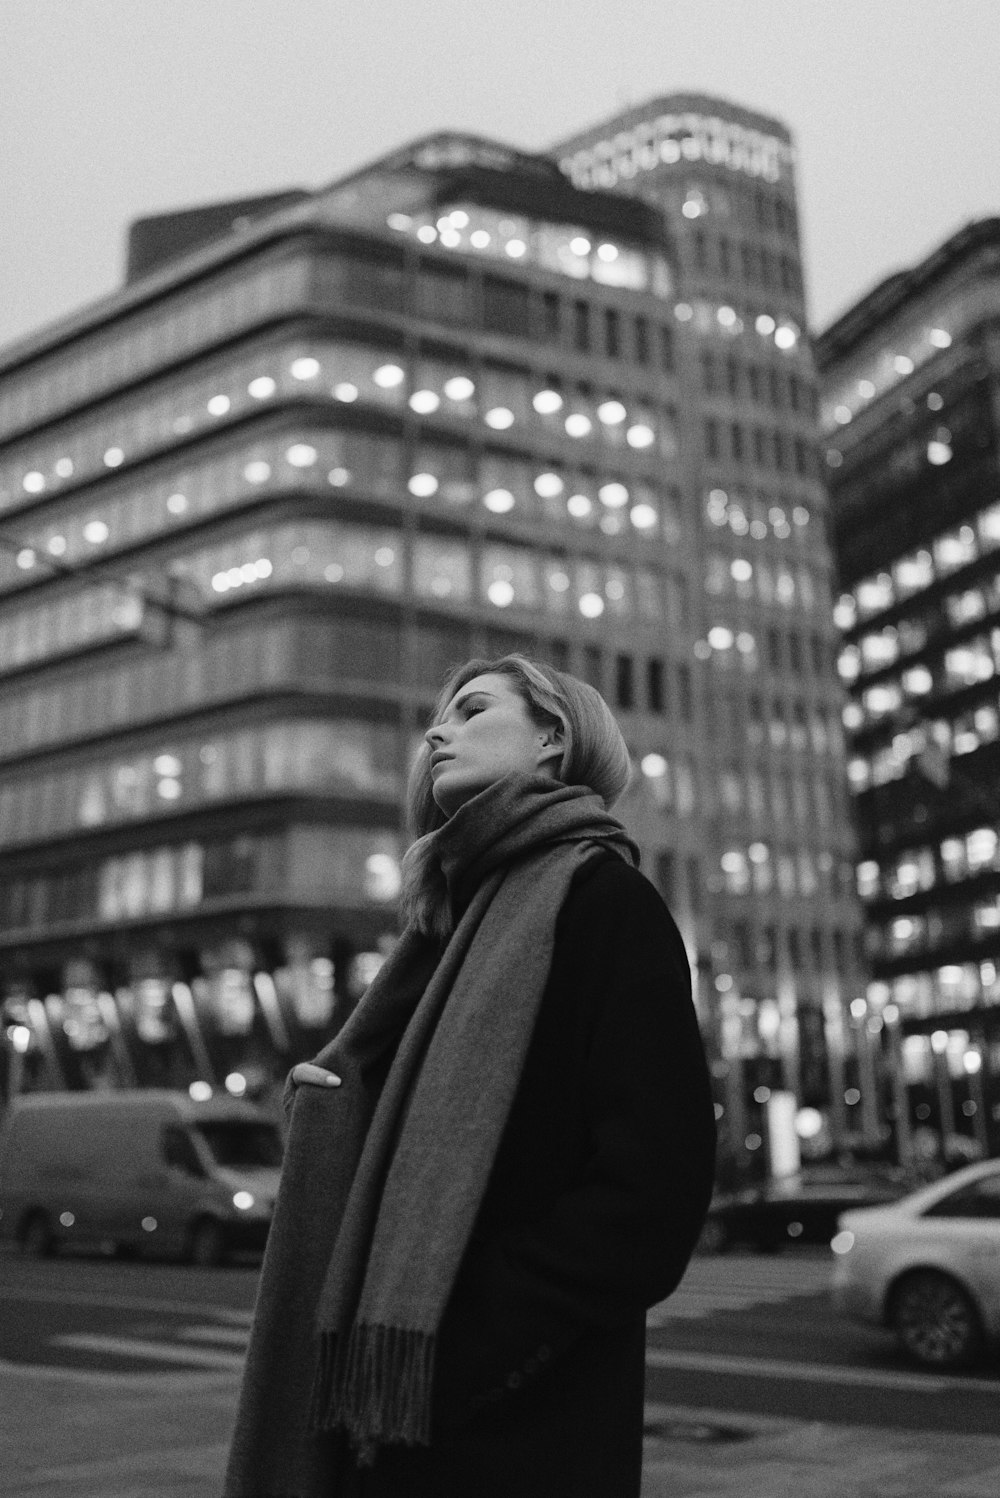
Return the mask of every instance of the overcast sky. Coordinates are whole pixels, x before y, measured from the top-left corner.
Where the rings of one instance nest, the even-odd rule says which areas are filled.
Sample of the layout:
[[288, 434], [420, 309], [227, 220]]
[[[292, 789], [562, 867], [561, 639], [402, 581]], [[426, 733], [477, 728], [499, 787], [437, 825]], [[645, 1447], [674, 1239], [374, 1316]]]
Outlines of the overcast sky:
[[969, 219], [1000, 212], [1000, 0], [554, 0], [199, 0], [0, 0], [0, 345], [113, 289], [120, 279], [127, 222], [147, 213], [299, 185], [315, 188], [419, 134], [446, 128], [477, 132], [536, 150], [626, 106], [675, 89], [711, 92], [783, 117], [796, 135], [810, 312], [819, 328], [883, 276], [919, 258]]

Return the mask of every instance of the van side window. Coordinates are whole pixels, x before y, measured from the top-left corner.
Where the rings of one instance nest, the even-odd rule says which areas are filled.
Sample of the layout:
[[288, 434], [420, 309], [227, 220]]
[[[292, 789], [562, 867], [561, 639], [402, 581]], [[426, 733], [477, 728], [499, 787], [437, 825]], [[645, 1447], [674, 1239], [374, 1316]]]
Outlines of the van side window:
[[161, 1136], [161, 1153], [166, 1164], [193, 1176], [204, 1177], [205, 1171], [188, 1131], [179, 1125], [168, 1125], [163, 1128]]

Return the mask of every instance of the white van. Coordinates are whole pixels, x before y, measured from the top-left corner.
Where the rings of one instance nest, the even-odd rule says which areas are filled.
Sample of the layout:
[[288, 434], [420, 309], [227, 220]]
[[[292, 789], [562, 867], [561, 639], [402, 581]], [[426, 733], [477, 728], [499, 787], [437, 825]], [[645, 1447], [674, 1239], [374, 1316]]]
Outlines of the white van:
[[262, 1247], [267, 1235], [280, 1171], [282, 1144], [278, 1126], [253, 1104], [223, 1097], [195, 1103], [185, 1093], [153, 1089], [115, 1092], [58, 1092], [30, 1094], [14, 1100], [0, 1129], [0, 1238], [15, 1239], [27, 1253], [44, 1256], [64, 1244], [110, 1245], [124, 1255], [149, 1247], [205, 1265], [219, 1263], [229, 1249]]

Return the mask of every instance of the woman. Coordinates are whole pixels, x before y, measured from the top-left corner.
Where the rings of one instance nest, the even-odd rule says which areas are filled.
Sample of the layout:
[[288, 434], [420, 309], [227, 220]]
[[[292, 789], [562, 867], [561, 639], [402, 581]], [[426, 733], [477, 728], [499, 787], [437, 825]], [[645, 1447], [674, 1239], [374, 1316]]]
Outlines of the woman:
[[608, 810], [627, 785], [631, 764], [621, 733], [600, 694], [575, 678], [518, 655], [462, 667], [445, 686], [411, 776], [409, 806], [417, 837], [403, 862], [403, 935], [347, 1024], [319, 1056], [291, 1073], [288, 1151], [265, 1260], [225, 1492], [232, 1498], [636, 1498], [641, 1478], [645, 1310], [677, 1287], [699, 1233], [711, 1190], [715, 1126], [684, 947], [659, 895], [637, 870], [637, 849]]

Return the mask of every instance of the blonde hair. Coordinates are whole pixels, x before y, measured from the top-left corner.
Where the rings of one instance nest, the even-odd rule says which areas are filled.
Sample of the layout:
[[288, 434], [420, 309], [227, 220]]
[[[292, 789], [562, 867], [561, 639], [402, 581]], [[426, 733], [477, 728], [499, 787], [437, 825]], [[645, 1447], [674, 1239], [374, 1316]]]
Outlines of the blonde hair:
[[[452, 697], [468, 682], [479, 675], [498, 674], [511, 678], [531, 717], [541, 728], [558, 723], [562, 731], [562, 755], [556, 766], [556, 779], [565, 784], [586, 787], [600, 796], [609, 810], [624, 792], [631, 774], [630, 756], [618, 724], [601, 694], [589, 684], [548, 664], [516, 653], [493, 660], [473, 659], [453, 671], [441, 689], [430, 722], [438, 723]], [[448, 820], [433, 798], [429, 761], [431, 748], [424, 739], [413, 762], [408, 783], [406, 805], [408, 826], [414, 840], [402, 860], [401, 914], [406, 922], [431, 935], [446, 939], [451, 929], [446, 885], [429, 836]]]

